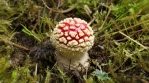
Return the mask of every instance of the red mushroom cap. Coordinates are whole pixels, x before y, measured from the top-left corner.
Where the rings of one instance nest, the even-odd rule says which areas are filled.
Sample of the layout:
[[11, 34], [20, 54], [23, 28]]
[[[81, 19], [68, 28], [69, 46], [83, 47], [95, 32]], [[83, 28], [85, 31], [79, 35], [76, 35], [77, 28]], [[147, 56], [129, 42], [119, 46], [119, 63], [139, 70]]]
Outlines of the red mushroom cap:
[[56, 28], [55, 28], [51, 37], [53, 42], [57, 49], [62, 50], [62, 49], [66, 49], [72, 51], [82, 51], [80, 52], [88, 51], [92, 46], [94, 41], [94, 37], [92, 28], [90, 27], [88, 23], [83, 20], [82, 20], [79, 18], [68, 18], [64, 19], [65, 20], [59, 22], [56, 26]]

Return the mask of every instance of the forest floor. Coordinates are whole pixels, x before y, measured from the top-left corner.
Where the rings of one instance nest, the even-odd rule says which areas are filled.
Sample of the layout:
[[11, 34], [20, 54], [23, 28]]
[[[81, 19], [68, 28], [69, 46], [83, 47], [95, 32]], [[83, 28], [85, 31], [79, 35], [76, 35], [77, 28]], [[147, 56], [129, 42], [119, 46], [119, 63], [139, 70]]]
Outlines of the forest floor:
[[[148, 0], [103, 0], [41, 0], [0, 0], [0, 64], [0, 83], [149, 83], [149, 11]], [[88, 22], [93, 29], [95, 38], [93, 47], [88, 51], [90, 59], [90, 66], [88, 70], [84, 73], [76, 70], [72, 71], [63, 71], [60, 67], [56, 65], [55, 54], [56, 49], [51, 42], [50, 36], [56, 25], [60, 21], [69, 17], [75, 17], [80, 18]]]

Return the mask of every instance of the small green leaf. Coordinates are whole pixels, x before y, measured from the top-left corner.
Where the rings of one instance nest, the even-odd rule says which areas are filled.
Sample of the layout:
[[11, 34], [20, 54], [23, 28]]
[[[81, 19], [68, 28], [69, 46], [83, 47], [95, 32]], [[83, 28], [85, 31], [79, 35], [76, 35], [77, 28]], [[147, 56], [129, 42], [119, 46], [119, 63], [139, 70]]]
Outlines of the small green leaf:
[[100, 70], [96, 69], [95, 70], [93, 73], [94, 75], [98, 77], [98, 79], [103, 80], [101, 81], [109, 79], [108, 74], [105, 72], [101, 72]]

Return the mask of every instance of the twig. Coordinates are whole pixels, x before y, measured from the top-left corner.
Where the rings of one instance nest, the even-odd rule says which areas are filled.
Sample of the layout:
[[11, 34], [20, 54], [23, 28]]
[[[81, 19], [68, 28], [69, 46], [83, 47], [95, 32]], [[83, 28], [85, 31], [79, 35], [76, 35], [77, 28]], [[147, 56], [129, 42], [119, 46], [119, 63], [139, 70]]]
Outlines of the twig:
[[1, 36], [0, 39], [1, 39], [6, 43], [17, 47], [25, 50], [29, 50], [29, 49], [25, 47], [18, 44], [16, 44], [3, 38]]
[[50, 10], [51, 10], [51, 8], [47, 6], [44, 0], [42, 0], [43, 3], [46, 7], [47, 8]]
[[131, 38], [122, 32], [120, 31], [118, 32], [132, 41], [139, 45], [145, 49], [148, 50], [148, 47], [147, 47], [143, 45], [137, 41]]
[[[53, 10], [53, 11], [61, 13], [66, 13], [74, 9], [79, 3], [80, 2], [76, 2], [74, 5], [69, 8], [65, 10]], [[52, 8], [48, 7], [46, 3], [45, 4], [44, 0], [42, 0], [43, 3], [46, 7], [47, 8], [50, 10], [52, 10]]]

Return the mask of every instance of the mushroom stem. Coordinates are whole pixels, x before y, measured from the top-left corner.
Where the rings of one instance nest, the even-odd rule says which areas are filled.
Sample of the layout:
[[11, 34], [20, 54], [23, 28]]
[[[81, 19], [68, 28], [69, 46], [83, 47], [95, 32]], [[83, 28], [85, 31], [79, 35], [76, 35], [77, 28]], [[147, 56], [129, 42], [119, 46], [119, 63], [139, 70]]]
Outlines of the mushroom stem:
[[87, 52], [80, 54], [82, 55], [78, 55], [74, 56], [76, 55], [72, 53], [71, 55], [70, 53], [71, 58], [70, 56], [69, 58], [62, 55], [60, 55], [62, 54], [57, 51], [56, 54], [56, 59], [59, 67], [63, 69], [64, 70], [68, 71], [69, 69], [72, 70], [76, 70], [83, 71], [87, 69], [89, 65], [89, 60], [88, 62], [89, 58], [88, 53]]

